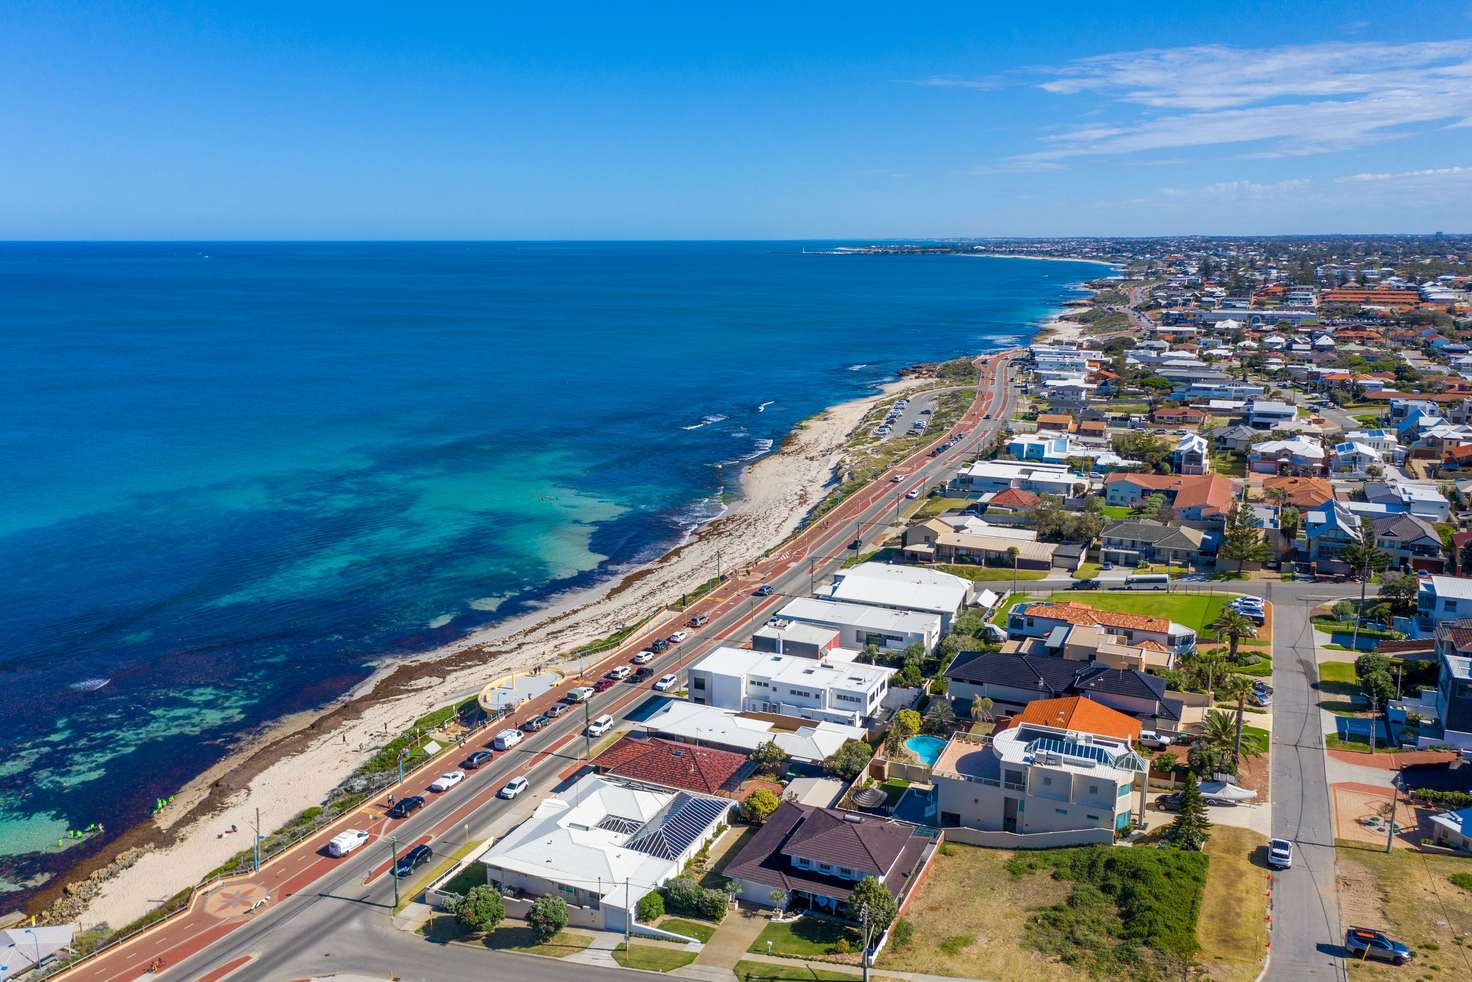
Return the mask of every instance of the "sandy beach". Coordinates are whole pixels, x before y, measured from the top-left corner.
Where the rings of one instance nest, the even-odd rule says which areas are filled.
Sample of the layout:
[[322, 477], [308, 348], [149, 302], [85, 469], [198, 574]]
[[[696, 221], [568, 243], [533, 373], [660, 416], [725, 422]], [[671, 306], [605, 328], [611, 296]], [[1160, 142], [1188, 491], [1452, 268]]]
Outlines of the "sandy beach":
[[[544, 608], [409, 659], [395, 658], [333, 705], [277, 722], [181, 790], [166, 826], [138, 830], [133, 844], [148, 844], [133, 864], [109, 877], [78, 918], [85, 927], [105, 923], [116, 928], [144, 914], [161, 899], [185, 889], [247, 846], [257, 807], [263, 830], [280, 827], [302, 809], [317, 804], [380, 746], [425, 713], [476, 692], [489, 680], [512, 670], [550, 663], [560, 654], [607, 635], [663, 607], [715, 573], [717, 557], [727, 571], [751, 561], [790, 534], [818, 501], [842, 459], [847, 438], [878, 401], [931, 382], [923, 377], [891, 383], [874, 396], [834, 406], [801, 425], [776, 452], [754, 461], [743, 473], [740, 498], [725, 513], [660, 560], [592, 589], [551, 598]], [[221, 835], [233, 825], [240, 832]]]

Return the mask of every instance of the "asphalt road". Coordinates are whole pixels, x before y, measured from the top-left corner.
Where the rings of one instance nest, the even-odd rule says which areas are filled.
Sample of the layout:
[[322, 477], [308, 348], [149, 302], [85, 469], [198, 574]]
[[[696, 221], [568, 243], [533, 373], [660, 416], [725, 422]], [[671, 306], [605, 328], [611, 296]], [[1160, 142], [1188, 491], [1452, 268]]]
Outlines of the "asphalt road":
[[[273, 887], [273, 902], [217, 939], [210, 927], [195, 935], [212, 943], [193, 955], [182, 941], [161, 978], [200, 978], [224, 970], [247, 955], [251, 960], [228, 974], [232, 980], [299, 978], [336, 972], [385, 977], [393, 969], [402, 977], [444, 979], [502, 977], [589, 979], [612, 971], [509, 954], [473, 952], [455, 946], [435, 945], [392, 928], [393, 880], [387, 874], [390, 833], [402, 851], [415, 842], [428, 841], [443, 854], [467, 839], [480, 840], [507, 824], [558, 785], [561, 775], [580, 763], [585, 745], [580, 735], [585, 718], [609, 712], [620, 720], [652, 695], [647, 684], [619, 684], [591, 699], [585, 712], [571, 712], [481, 768], [448, 793], [434, 796], [422, 790], [435, 774], [419, 774], [396, 791], [399, 795], [424, 794], [430, 804], [404, 821], [373, 820], [374, 840], [342, 860], [325, 860], [307, 854]], [[888, 535], [910, 488], [926, 488], [949, 477], [963, 458], [989, 442], [1016, 400], [1010, 373], [1004, 366], [992, 383], [992, 414], [946, 454], [906, 469], [903, 482], [884, 485], [878, 498], [853, 519], [831, 523], [793, 555], [778, 551], [783, 571], [769, 579], [771, 598], [741, 597], [717, 607], [693, 638], [673, 647], [651, 664], [656, 676], [681, 671], [718, 644], [743, 641], [791, 596], [806, 596], [849, 557], [856, 534], [866, 548]], [[138, 943], [136, 953], [121, 951], [68, 972], [68, 979], [135, 979], [160, 946]], [[494, 792], [516, 773], [528, 776], [532, 787], [515, 803], [498, 800]], [[434, 863], [400, 886], [406, 895], [422, 885]], [[498, 728], [492, 726], [464, 748], [467, 753]], [[291, 864], [290, 856], [262, 870]]]

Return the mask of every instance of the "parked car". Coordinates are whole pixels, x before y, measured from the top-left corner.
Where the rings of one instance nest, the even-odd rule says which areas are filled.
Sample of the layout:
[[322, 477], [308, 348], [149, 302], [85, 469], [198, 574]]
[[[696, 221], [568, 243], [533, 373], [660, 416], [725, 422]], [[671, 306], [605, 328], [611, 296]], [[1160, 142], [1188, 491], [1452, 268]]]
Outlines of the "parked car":
[[634, 674], [632, 682], [642, 682], [654, 676], [654, 670], [648, 666], [641, 666]]
[[1151, 750], [1162, 750], [1170, 746], [1172, 741], [1168, 734], [1160, 734], [1151, 730], [1141, 730], [1138, 742]]
[[606, 677], [596, 681], [592, 687], [594, 692], [599, 693], [606, 691], [616, 685], [617, 681], [611, 678]]
[[339, 859], [369, 840], [369, 834], [366, 830], [349, 829], [333, 837], [327, 848], [329, 855]]
[[690, 635], [689, 631], [680, 630], [671, 634], [668, 639], [671, 644], [677, 644], [686, 640]]
[[523, 729], [527, 732], [536, 732], [546, 727], [551, 722], [551, 718], [545, 714], [541, 714], [533, 717], [523, 724]]
[[1270, 706], [1272, 703], [1272, 699], [1271, 695], [1254, 691], [1248, 696], [1248, 703], [1254, 707], [1263, 708]]
[[473, 770], [478, 768], [493, 759], [494, 754], [488, 750], [480, 750], [472, 753], [459, 764], [461, 768]]
[[501, 730], [495, 735], [492, 745], [495, 750], [507, 750], [519, 744], [523, 740], [523, 735], [520, 730], [511, 728]]
[[668, 691], [676, 687], [678, 680], [677, 674], [666, 674], [656, 681], [652, 688], [657, 691]]
[[1069, 589], [1074, 590], [1096, 590], [1101, 588], [1102, 584], [1099, 579], [1086, 579], [1076, 580], [1071, 583]]
[[657, 653], [662, 653], [670, 647], [669, 641], [662, 639], [657, 639], [651, 642], [650, 648]]
[[709, 616], [705, 614], [696, 614], [690, 618], [689, 625], [693, 628], [698, 628], [705, 625], [709, 620]]
[[567, 703], [556, 703], [548, 708], [545, 715], [551, 719], [555, 719], [572, 709]]
[[565, 697], [568, 702], [575, 703], [584, 702], [594, 694], [595, 690], [592, 686], [580, 686], [569, 691]]
[[421, 844], [414, 847], [400, 857], [393, 871], [393, 875], [398, 878], [403, 878], [412, 874], [415, 870], [424, 865], [431, 859], [433, 854], [431, 848], [426, 844]]
[[1269, 865], [1276, 869], [1286, 869], [1291, 868], [1293, 859], [1293, 844], [1288, 840], [1277, 838], [1269, 839], [1267, 859]]
[[761, 597], [766, 597], [772, 595], [772, 586], [763, 583], [762, 585], [758, 586], [755, 592], [755, 595]]
[[439, 793], [447, 791], [464, 780], [466, 772], [457, 770], [441, 774], [429, 787], [430, 791]]
[[1101, 564], [1101, 570], [1110, 570], [1114, 569], [1114, 562], [1105, 562]]
[[632, 674], [632, 669], [626, 665], [620, 665], [609, 671], [605, 677], [616, 681], [622, 681]]
[[513, 799], [527, 789], [529, 782], [524, 776], [518, 776], [511, 779], [498, 793], [498, 797], [507, 800]]
[[652, 650], [644, 649], [635, 655], [631, 660], [632, 664], [642, 665], [652, 661], [656, 656]]
[[1392, 939], [1382, 931], [1351, 926], [1345, 933], [1345, 947], [1351, 957], [1371, 958], [1390, 962], [1397, 965], [1402, 965], [1414, 958], [1414, 952], [1403, 943]]
[[387, 817], [394, 819], [401, 819], [406, 818], [425, 804], [425, 799], [421, 796], [416, 795], [399, 799], [387, 812]]

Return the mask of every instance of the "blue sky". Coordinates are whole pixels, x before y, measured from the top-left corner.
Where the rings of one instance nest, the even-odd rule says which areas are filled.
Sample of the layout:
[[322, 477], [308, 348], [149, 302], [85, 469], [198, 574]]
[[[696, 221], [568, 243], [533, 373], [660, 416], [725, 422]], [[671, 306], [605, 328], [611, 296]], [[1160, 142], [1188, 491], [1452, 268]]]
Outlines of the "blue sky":
[[580, 4], [472, 4], [8, 2], [0, 36], [0, 238], [852, 238], [987, 235], [1472, 231], [1472, 5], [1461, 3], [1147, 4], [1134, 17], [1112, 4]]

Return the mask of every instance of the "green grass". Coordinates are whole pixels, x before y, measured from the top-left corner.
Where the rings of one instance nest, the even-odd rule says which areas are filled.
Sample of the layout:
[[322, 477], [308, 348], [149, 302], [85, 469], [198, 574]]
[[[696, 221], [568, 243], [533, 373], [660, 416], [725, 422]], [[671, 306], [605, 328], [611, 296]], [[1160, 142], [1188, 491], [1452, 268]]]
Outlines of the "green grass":
[[[1321, 691], [1338, 692], [1342, 694], [1351, 694], [1359, 692], [1353, 662], [1330, 662], [1319, 663], [1318, 669]], [[1337, 688], [1343, 686], [1348, 688]]]
[[697, 953], [663, 946], [647, 942], [633, 944], [631, 950], [621, 943], [612, 951], [612, 956], [619, 965], [626, 968], [648, 971], [667, 972], [686, 966], [695, 960]]
[[804, 916], [796, 921], [772, 923], [767, 926], [748, 949], [749, 953], [805, 958], [827, 955], [840, 939], [845, 939], [856, 948], [857, 932], [848, 927], [824, 920]]
[[962, 510], [976, 502], [972, 499], [947, 497], [940, 496], [926, 499], [913, 516], [916, 521], [927, 519], [951, 510]]
[[[1010, 583], [1014, 578], [1014, 570], [1004, 567], [993, 567], [968, 564], [952, 564], [936, 563], [931, 568], [977, 582], [992, 582], [1001, 581]], [[1015, 577], [1018, 582], [1043, 579], [1049, 574], [1045, 571], [1031, 570], [1016, 570]]]
[[[1368, 740], [1356, 737], [1342, 738], [1336, 734], [1330, 734], [1325, 737], [1325, 749], [1352, 751], [1366, 753], [1370, 751]], [[1378, 742], [1373, 752], [1377, 754], [1411, 752], [1417, 748], [1386, 747], [1383, 743]]]
[[[851, 982], [862, 978], [858, 967], [849, 972], [813, 968], [803, 965], [786, 965], [753, 960], [741, 960], [732, 968], [739, 982]], [[870, 973], [871, 982], [895, 982], [887, 977]]]
[[1197, 631], [1203, 631], [1220, 613], [1228, 600], [1224, 595], [1203, 593], [1198, 594], [1168, 593], [1157, 591], [1132, 591], [1120, 593], [1088, 593], [1068, 597], [1071, 601], [1098, 609], [1166, 618]]
[[1133, 509], [1129, 506], [1125, 506], [1103, 505], [1100, 509], [1100, 513], [1105, 517], [1114, 521], [1120, 521], [1128, 519], [1133, 515]]
[[1242, 734], [1242, 746], [1244, 754], [1259, 756], [1267, 755], [1270, 745], [1271, 735], [1267, 729], [1244, 724]]
[[1006, 628], [1011, 609], [1020, 603], [1039, 599], [1027, 594], [1020, 593], [1011, 595], [991, 618], [990, 623]]
[[654, 925], [661, 929], [694, 938], [703, 943], [709, 941], [716, 931], [718, 926], [713, 923], [682, 918], [666, 918]]
[[492, 950], [525, 953], [558, 958], [564, 958], [588, 948], [594, 939], [591, 935], [569, 930], [561, 931], [546, 942], [539, 942], [530, 926], [518, 924], [504, 924], [485, 934], [470, 931], [456, 921], [454, 917], [446, 914], [435, 914], [418, 928], [421, 935], [437, 941], [461, 941], [469, 943], [479, 943]]
[[1208, 869], [1197, 933], [1201, 948], [1199, 957], [1213, 982], [1253, 982], [1260, 971], [1267, 941], [1266, 902], [1262, 869], [1253, 865], [1252, 856], [1266, 841], [1260, 834], [1244, 829], [1219, 826], [1214, 828], [1205, 850], [1210, 862]]
[[1214, 473], [1230, 477], [1246, 477], [1246, 460], [1242, 455], [1229, 451], [1216, 451], [1211, 454], [1212, 469]]

